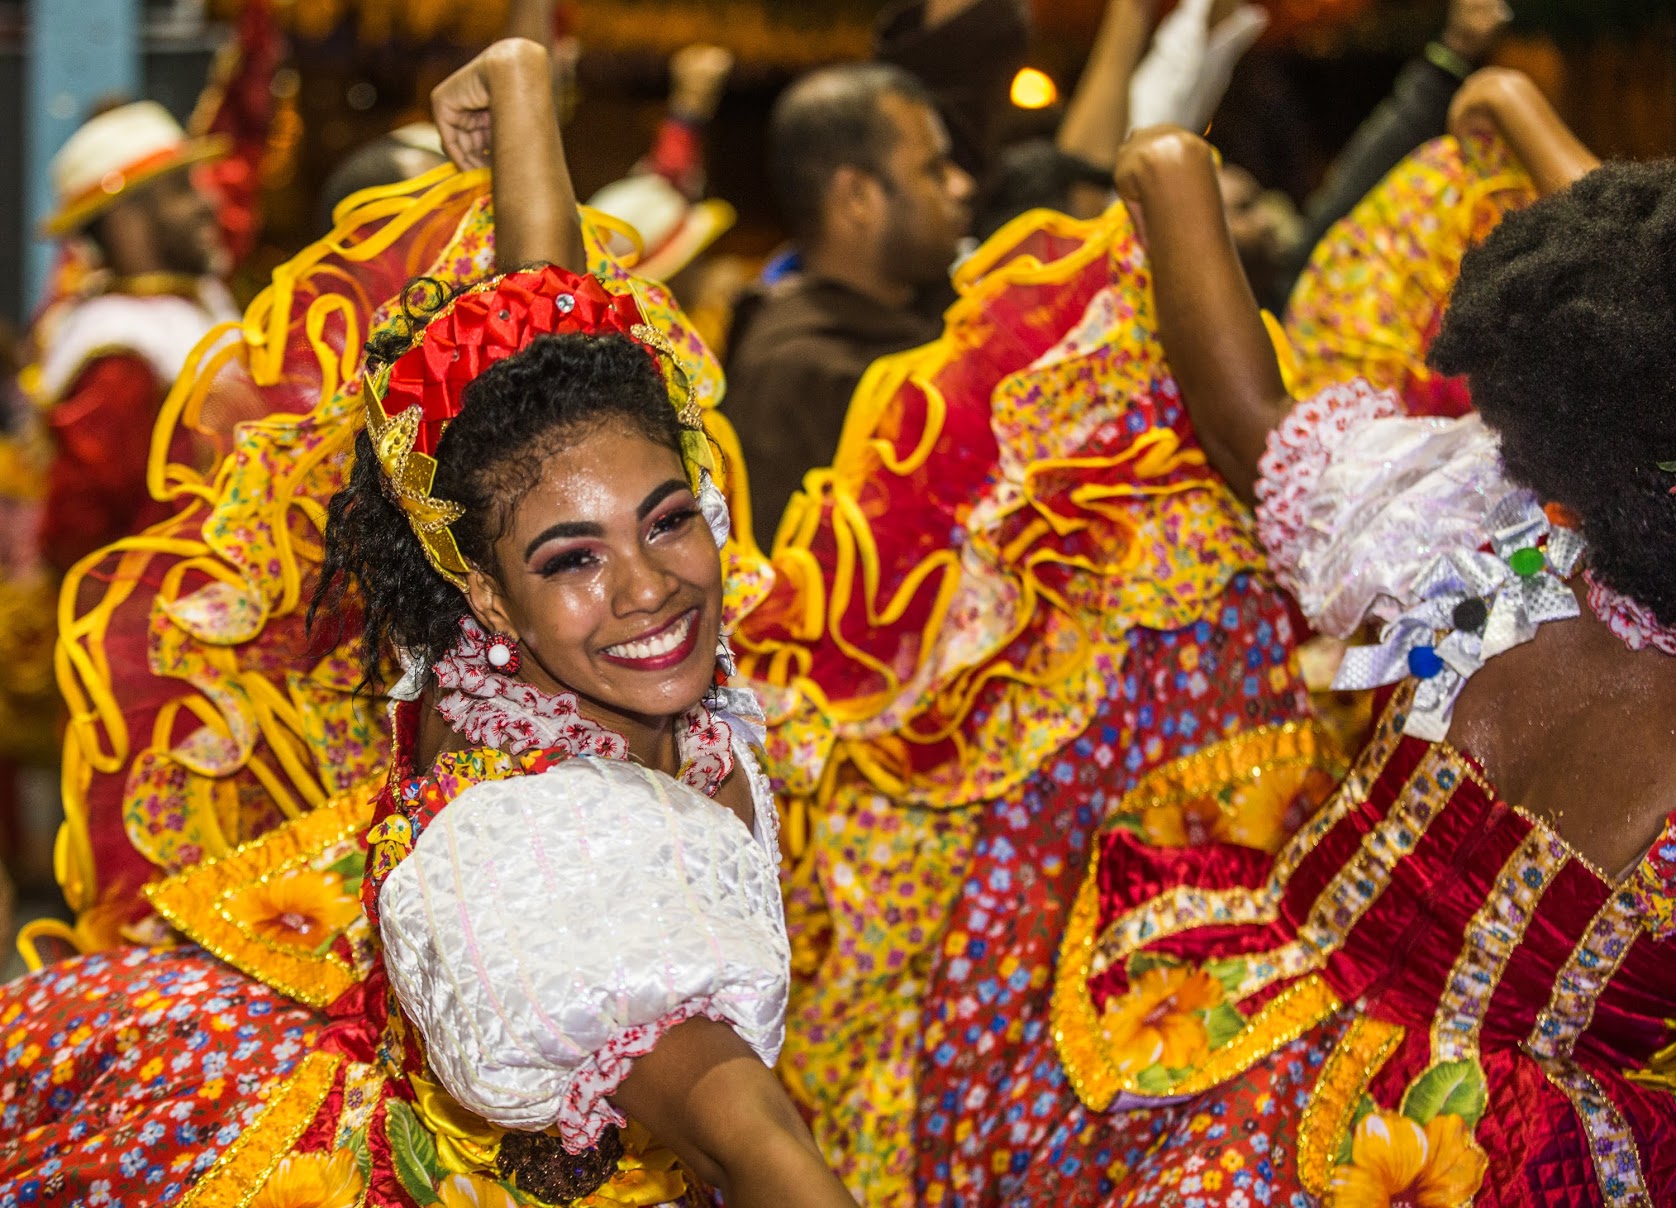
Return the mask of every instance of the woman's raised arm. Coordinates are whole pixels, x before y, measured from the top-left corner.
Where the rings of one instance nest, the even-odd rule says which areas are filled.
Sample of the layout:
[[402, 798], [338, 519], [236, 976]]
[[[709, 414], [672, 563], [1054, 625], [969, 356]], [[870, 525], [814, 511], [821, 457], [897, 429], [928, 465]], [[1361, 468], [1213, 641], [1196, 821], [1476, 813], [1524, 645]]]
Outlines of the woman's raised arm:
[[1131, 212], [1151, 261], [1159, 338], [1207, 456], [1240, 498], [1251, 503], [1267, 436], [1292, 406], [1261, 314], [1239, 262], [1222, 205], [1213, 150], [1201, 138], [1172, 126], [1140, 131], [1120, 149], [1115, 175], [1116, 188]]
[[1457, 137], [1465, 137], [1484, 125], [1505, 139], [1530, 174], [1539, 192], [1545, 195], [1562, 189], [1600, 165], [1600, 160], [1579, 141], [1528, 76], [1514, 69], [1486, 68], [1469, 77], [1455, 97], [1449, 115], [1449, 131]]
[[462, 169], [492, 167], [497, 264], [504, 270], [531, 263], [549, 262], [578, 273], [586, 270], [585, 255], [574, 190], [564, 152], [554, 96], [551, 57], [546, 47], [522, 37], [497, 41], [432, 91], [433, 114], [448, 156]]

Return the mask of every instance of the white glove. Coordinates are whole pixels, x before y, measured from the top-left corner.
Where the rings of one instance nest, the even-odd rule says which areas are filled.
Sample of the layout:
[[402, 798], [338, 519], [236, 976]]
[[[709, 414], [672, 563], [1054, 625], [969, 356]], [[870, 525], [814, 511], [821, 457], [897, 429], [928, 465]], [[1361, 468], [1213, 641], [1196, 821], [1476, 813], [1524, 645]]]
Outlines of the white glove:
[[1234, 67], [1270, 22], [1267, 12], [1257, 5], [1244, 4], [1211, 30], [1206, 30], [1212, 0], [1183, 0], [1156, 30], [1151, 48], [1136, 69], [1130, 84], [1130, 131], [1167, 123], [1202, 132], [1227, 88]]

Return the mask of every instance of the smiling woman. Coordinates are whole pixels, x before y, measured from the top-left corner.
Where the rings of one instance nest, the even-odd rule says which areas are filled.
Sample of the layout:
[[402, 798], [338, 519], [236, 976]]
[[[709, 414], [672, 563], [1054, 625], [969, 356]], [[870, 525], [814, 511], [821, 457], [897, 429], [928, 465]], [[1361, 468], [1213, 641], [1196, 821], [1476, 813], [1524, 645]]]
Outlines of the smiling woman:
[[[682, 453], [682, 429], [655, 350], [627, 333], [639, 325], [630, 301], [551, 269], [510, 275], [496, 291], [445, 303], [451, 321], [419, 328], [437, 292], [425, 285], [410, 290], [408, 329], [379, 342], [374, 353], [385, 364], [387, 424], [407, 405], [426, 409], [416, 435], [435, 448], [433, 495], [437, 506], [459, 513], [447, 530], [455, 547], [437, 552], [421, 541], [391, 542], [403, 506], [384, 489], [381, 456], [369, 434], [361, 435], [352, 486], [333, 503], [323, 603], [336, 606], [352, 575], [365, 608], [363, 647], [369, 679], [378, 679], [382, 660], [399, 649], [413, 666], [434, 664], [452, 652], [468, 617], [506, 640], [522, 678], [546, 693], [575, 693], [591, 718], [623, 734], [635, 759], [672, 773], [679, 768], [668, 719], [702, 698], [712, 685], [721, 624], [721, 573], [716, 540], [703, 518]], [[423, 338], [431, 357], [452, 359], [463, 344], [485, 369], [456, 393], [457, 403], [433, 397], [400, 359]], [[506, 330], [514, 299], [530, 300], [520, 329], [489, 335], [475, 329], [479, 314]], [[546, 294], [572, 299], [566, 312], [540, 304]], [[459, 407], [442, 434], [440, 414]]]
[[[560, 1203], [610, 1183], [624, 1156], [626, 1113], [643, 1123], [703, 1180], [732, 1189], [738, 1203], [769, 1203], [790, 1186], [808, 1203], [847, 1202], [769, 1071], [783, 1036], [789, 953], [777, 887], [774, 809], [746, 736], [760, 717], [747, 693], [723, 688], [731, 658], [721, 636], [725, 515], [686, 389], [667, 340], [645, 324], [633, 298], [551, 265], [507, 274], [448, 298], [423, 282], [410, 289], [403, 321], [371, 347], [365, 389], [368, 420], [348, 485], [331, 503], [316, 615], [360, 603], [365, 677], [386, 683], [400, 662], [393, 791], [375, 809], [362, 892], [367, 917], [379, 925], [385, 966], [407, 1021], [423, 1126], [448, 1132], [443, 1120], [468, 1120], [463, 1170]], [[618, 907], [631, 896], [649, 908], [626, 917]], [[494, 950], [494, 970], [472, 954]]]
[[[563, 164], [543, 47], [511, 41], [489, 49], [432, 97], [445, 144], [460, 167], [477, 167], [512, 145], [492, 179], [496, 262], [536, 266], [480, 277], [465, 254], [432, 265], [466, 287], [424, 277], [406, 288], [368, 348], [363, 373], [332, 399], [340, 423], [364, 413], [349, 473], [329, 502], [312, 624], [320, 641], [359, 633], [363, 681], [395, 698], [390, 774], [377, 793], [351, 793], [147, 889], [153, 905], [201, 948], [135, 949], [68, 960], [0, 991], [0, 1019], [13, 1025], [0, 1069], [25, 1070], [51, 1049], [51, 1077], [31, 1078], [0, 1114], [0, 1204], [46, 1195], [116, 1206], [185, 1202], [258, 1208], [698, 1204], [714, 1186], [734, 1205], [852, 1205], [771, 1071], [783, 1039], [791, 959], [779, 889], [776, 810], [757, 760], [762, 716], [722, 637], [727, 505], [715, 483], [693, 383], [676, 350], [681, 323], [585, 238]], [[475, 246], [474, 209], [455, 244]], [[575, 272], [591, 251], [603, 277]]]
[[739, 1204], [776, 1203], [793, 1187], [802, 1203], [848, 1203], [769, 1070], [783, 1039], [790, 956], [777, 882], [774, 807], [748, 738], [761, 716], [748, 692], [725, 687], [732, 660], [721, 634], [726, 516], [686, 382], [667, 339], [646, 324], [632, 296], [552, 265], [505, 274], [449, 297], [425, 282], [409, 288], [402, 320], [371, 346], [364, 387], [367, 416], [349, 483], [331, 502], [316, 616], [359, 602], [366, 679], [386, 684], [401, 663], [392, 785], [374, 812], [361, 895], [405, 1022], [400, 1043], [420, 1125], [457, 1158], [448, 1168], [563, 1204], [613, 1183], [627, 1161], [646, 1163], [650, 1146], [620, 1131], [632, 1115], [704, 1181], [727, 1188]]

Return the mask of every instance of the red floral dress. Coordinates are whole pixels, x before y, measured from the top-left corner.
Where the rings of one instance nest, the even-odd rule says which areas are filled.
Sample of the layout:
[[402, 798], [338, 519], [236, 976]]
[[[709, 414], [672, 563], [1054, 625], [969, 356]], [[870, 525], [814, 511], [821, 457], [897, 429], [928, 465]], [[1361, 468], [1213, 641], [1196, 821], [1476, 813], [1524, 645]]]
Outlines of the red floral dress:
[[[399, 714], [397, 769], [387, 790], [350, 795], [265, 835], [218, 862], [199, 865], [150, 888], [150, 902], [192, 943], [169, 949], [122, 948], [49, 966], [0, 989], [0, 1097], [0, 1204], [64, 1202], [127, 1208], [173, 1203], [249, 1205], [253, 1208], [416, 1208], [431, 1204], [514, 1207], [519, 1195], [498, 1163], [504, 1133], [458, 1107], [430, 1074], [417, 1036], [394, 1005], [359, 890], [369, 871], [364, 837], [373, 818], [429, 819], [472, 784], [536, 773], [565, 756], [537, 750], [517, 759], [489, 749], [447, 754], [421, 776], [400, 757], [413, 742], [414, 711]], [[696, 1193], [672, 1156], [631, 1123], [607, 1148], [586, 1156], [588, 1191], [557, 1201], [598, 1208], [642, 1208], [679, 1202]]]

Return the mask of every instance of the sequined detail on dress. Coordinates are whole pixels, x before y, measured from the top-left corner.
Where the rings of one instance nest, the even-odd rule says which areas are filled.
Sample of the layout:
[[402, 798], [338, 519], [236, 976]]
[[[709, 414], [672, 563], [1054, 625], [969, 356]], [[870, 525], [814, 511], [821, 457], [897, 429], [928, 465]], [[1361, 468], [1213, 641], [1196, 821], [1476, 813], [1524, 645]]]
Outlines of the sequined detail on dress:
[[1506, 862], [1487, 900], [1467, 925], [1464, 944], [1445, 982], [1431, 1031], [1433, 1062], [1456, 1061], [1477, 1058], [1479, 1033], [1501, 976], [1524, 938], [1537, 904], [1567, 862], [1568, 852], [1563, 842], [1543, 827], [1532, 831]]
[[1596, 1079], [1571, 1060], [1545, 1060], [1538, 1063], [1547, 1079], [1570, 1100], [1588, 1138], [1599, 1188], [1607, 1208], [1655, 1208], [1647, 1192], [1636, 1140], [1622, 1112], [1603, 1091]]
[[1590, 921], [1587, 930], [1556, 975], [1549, 1002], [1538, 1016], [1524, 1047], [1537, 1058], [1568, 1059], [1579, 1037], [1588, 1029], [1593, 1017], [1594, 1005], [1631, 950], [1639, 930], [1636, 899], [1625, 889], [1612, 892]]

